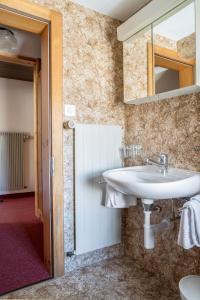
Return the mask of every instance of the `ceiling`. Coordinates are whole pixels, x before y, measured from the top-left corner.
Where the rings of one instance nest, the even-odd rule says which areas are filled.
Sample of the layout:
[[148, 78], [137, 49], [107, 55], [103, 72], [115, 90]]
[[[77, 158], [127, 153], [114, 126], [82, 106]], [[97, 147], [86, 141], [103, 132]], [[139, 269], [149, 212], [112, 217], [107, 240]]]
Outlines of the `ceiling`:
[[125, 21], [137, 11], [148, 3], [152, 1], [150, 0], [99, 0], [73, 0], [73, 2], [75, 2], [86, 7], [96, 11], [103, 14], [107, 15], [115, 19], [117, 19], [121, 21]]
[[41, 48], [40, 50], [41, 45], [40, 36], [36, 34], [24, 31], [13, 29], [9, 28], [14, 32], [14, 34], [17, 40], [17, 49], [15, 50], [15, 54], [21, 54], [19, 55], [35, 58], [40, 58], [41, 56]]
[[[40, 58], [41, 56], [41, 43], [40, 39], [41, 39], [39, 35], [24, 31], [11, 28], [12, 27], [5, 26], [0, 24], [0, 26], [5, 27], [11, 30], [14, 34], [17, 40], [17, 46], [16, 50], [14, 50], [10, 51], [14, 54], [24, 56], [35, 58]], [[0, 50], [1, 52], [1, 48]]]

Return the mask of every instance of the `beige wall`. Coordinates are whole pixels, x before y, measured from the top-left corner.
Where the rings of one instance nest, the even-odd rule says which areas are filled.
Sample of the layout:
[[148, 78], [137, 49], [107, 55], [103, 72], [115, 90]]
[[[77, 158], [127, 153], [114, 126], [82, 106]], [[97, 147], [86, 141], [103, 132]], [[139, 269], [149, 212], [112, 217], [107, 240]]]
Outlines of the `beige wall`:
[[177, 50], [180, 55], [186, 58], [195, 58], [196, 54], [196, 37], [195, 33], [192, 34], [182, 39], [177, 42]]

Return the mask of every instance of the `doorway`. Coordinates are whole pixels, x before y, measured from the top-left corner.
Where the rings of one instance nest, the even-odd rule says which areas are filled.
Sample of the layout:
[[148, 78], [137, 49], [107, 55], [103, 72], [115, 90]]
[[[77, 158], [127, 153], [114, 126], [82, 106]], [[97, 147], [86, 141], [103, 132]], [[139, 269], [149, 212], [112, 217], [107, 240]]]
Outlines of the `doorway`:
[[[43, 216], [43, 202], [49, 203], [48, 212], [51, 216], [50, 205], [51, 198], [50, 183], [50, 150], [49, 145], [51, 144], [49, 114], [49, 105], [42, 99], [41, 86], [41, 54], [40, 47], [41, 45], [39, 36], [14, 29], [10, 27], [0, 27], [5, 32], [12, 33], [18, 41], [16, 44], [16, 49], [11, 51], [8, 46], [9, 53], [0, 55], [0, 169], [1, 173], [0, 180], [0, 260], [0, 293], [4, 293], [31, 284], [50, 278], [52, 276], [51, 257], [51, 241], [48, 234], [51, 230], [51, 222], [45, 224]], [[35, 57], [25, 57], [24, 54], [31, 54]]]
[[[43, 247], [44, 263], [49, 272], [53, 277], [63, 275], [64, 271], [63, 223], [63, 194], [62, 189], [63, 185], [62, 168], [62, 71], [62, 19], [60, 14], [56, 12], [22, 0], [18, 1], [0, 0], [0, 25], [7, 26], [20, 30], [24, 30], [39, 35], [41, 39], [41, 65], [35, 62], [34, 69], [34, 86], [35, 94], [38, 98], [41, 92], [41, 103], [42, 111], [44, 112], [42, 120], [42, 134], [43, 138], [41, 144], [34, 142], [37, 155], [35, 158], [35, 166], [37, 166], [36, 176], [35, 205], [36, 208], [35, 213], [43, 222], [43, 230], [44, 240]], [[25, 59], [22, 57], [14, 57], [12, 54], [9, 58], [9, 62], [18, 59]], [[40, 187], [41, 181], [39, 175], [46, 180], [42, 180], [42, 193]], [[37, 141], [37, 132], [34, 132], [34, 141]], [[39, 110], [35, 110], [35, 115], [37, 120]], [[42, 147], [42, 154], [37, 150]], [[42, 160], [42, 171], [39, 165]], [[23, 7], [19, 12], [19, 7]], [[41, 85], [40, 89], [37, 88]]]

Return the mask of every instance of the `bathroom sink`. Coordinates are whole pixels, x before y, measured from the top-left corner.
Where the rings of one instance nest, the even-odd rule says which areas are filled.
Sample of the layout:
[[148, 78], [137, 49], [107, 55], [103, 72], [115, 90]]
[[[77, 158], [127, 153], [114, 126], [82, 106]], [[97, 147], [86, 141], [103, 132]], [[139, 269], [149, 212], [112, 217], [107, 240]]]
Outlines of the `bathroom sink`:
[[150, 199], [154, 200], [176, 198], [186, 197], [190, 197], [196, 194], [200, 193], [200, 173], [176, 168], [170, 168], [169, 166], [168, 172], [164, 175], [162, 174], [157, 166], [152, 166], [146, 165], [144, 166], [139, 166], [124, 168], [109, 170], [103, 173], [103, 176], [106, 182], [112, 186], [116, 190], [122, 193], [135, 196], [139, 198], [146, 199]]

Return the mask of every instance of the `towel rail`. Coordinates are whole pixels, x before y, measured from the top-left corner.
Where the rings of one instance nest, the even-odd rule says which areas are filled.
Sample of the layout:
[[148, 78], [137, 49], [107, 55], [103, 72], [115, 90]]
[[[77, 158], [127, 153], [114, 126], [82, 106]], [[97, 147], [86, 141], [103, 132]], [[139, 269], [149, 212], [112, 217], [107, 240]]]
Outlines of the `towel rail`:
[[184, 210], [188, 208], [186, 207], [182, 207], [180, 208], [179, 209], [178, 207], [177, 212], [180, 213]]

